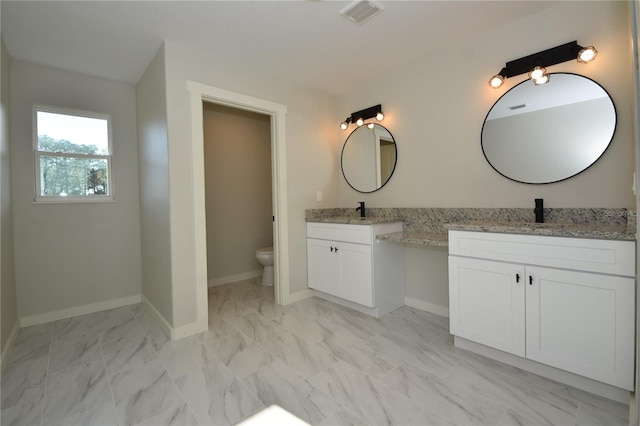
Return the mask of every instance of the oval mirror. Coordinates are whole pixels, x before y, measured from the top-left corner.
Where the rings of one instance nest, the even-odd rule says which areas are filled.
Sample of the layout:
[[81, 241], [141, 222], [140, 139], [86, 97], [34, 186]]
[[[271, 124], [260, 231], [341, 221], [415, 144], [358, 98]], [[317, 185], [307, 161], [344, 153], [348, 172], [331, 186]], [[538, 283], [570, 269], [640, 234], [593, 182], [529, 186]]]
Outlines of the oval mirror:
[[369, 193], [380, 189], [388, 182], [395, 169], [397, 158], [397, 152], [395, 140], [391, 134], [383, 125], [373, 124], [371, 128], [367, 125], [356, 128], [349, 136], [345, 142], [342, 150], [341, 163], [343, 176], [349, 185], [358, 192]]
[[616, 111], [612, 100], [604, 88], [594, 81], [586, 77], [568, 73], [551, 73], [549, 83], [538, 86], [527, 80], [513, 87], [496, 102], [488, 113], [482, 128], [481, 143], [484, 155], [491, 166], [499, 173], [508, 178], [522, 183], [543, 184], [556, 182], [570, 178], [587, 169], [601, 157], [608, 147], [614, 135], [616, 124]]

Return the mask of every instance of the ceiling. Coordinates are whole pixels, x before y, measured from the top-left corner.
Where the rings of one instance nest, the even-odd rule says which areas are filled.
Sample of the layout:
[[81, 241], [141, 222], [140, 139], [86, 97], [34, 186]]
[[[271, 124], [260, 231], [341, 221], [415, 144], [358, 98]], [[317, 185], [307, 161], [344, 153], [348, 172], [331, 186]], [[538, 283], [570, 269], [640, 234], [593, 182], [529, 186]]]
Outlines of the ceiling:
[[57, 1], [1, 0], [0, 5], [2, 38], [12, 59], [26, 61], [89, 75], [133, 84], [137, 82], [165, 39], [200, 50], [219, 58], [298, 85], [335, 94], [348, 92], [395, 73], [418, 61], [497, 27], [538, 12], [559, 3], [548, 1], [380, 1], [385, 11], [361, 25], [355, 25], [338, 13], [351, 2], [344, 1]]

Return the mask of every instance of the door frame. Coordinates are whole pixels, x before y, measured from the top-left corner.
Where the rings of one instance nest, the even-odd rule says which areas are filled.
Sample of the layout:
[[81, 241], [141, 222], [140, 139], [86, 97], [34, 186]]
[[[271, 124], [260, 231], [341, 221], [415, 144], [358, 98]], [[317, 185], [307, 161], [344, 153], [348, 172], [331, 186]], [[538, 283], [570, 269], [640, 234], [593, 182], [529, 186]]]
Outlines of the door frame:
[[274, 280], [275, 302], [282, 305], [289, 303], [290, 296], [288, 231], [287, 199], [286, 132], [285, 122], [287, 109], [285, 105], [192, 81], [187, 81], [187, 88], [190, 93], [192, 138], [194, 200], [195, 246], [195, 258], [197, 294], [197, 317], [199, 323], [208, 324], [206, 228], [204, 148], [203, 115], [203, 101], [263, 114], [270, 116], [271, 124], [272, 199], [272, 207], [274, 218], [273, 246], [274, 250]]
[[[640, 73], [639, 67], [640, 63], [640, 9], [635, 1], [630, 3], [630, 16], [631, 38], [633, 73], [633, 83], [634, 95], [633, 99], [634, 113], [634, 142], [636, 153], [634, 173], [635, 197], [636, 211], [640, 211], [640, 193], [638, 189], [640, 186]], [[640, 314], [640, 291], [636, 291], [636, 332], [635, 377], [635, 391], [631, 393], [629, 416], [629, 421], [631, 425], [640, 423]], [[636, 229], [636, 287], [640, 274], [640, 229]]]

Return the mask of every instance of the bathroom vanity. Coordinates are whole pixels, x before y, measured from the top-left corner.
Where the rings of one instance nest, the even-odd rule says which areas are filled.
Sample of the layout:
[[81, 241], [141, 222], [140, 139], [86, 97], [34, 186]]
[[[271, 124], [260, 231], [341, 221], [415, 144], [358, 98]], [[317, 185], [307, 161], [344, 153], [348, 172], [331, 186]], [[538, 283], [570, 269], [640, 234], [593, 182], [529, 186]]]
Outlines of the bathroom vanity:
[[397, 221], [331, 218], [322, 223], [307, 222], [308, 286], [316, 291], [317, 295], [376, 317], [382, 316], [404, 305], [405, 292], [404, 249], [401, 245], [394, 244], [376, 239], [377, 235], [402, 231], [402, 223]]
[[[461, 225], [458, 230], [449, 230], [449, 274], [450, 330], [458, 346], [484, 354], [563, 381], [562, 373], [568, 372], [625, 390], [634, 390], [635, 256], [635, 241], [489, 232], [469, 232]], [[540, 226], [540, 230], [552, 233], [553, 229]], [[535, 224], [531, 224], [531, 233], [536, 234]], [[559, 370], [543, 370], [545, 365]]]

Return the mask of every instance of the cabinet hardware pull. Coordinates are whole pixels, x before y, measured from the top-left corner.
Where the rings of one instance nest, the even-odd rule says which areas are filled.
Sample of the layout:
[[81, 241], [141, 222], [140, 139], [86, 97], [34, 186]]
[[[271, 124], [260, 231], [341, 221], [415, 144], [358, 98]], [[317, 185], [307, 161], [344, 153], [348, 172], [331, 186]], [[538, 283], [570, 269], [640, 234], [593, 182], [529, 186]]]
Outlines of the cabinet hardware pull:
[[335, 251], [337, 254], [338, 250], [338, 247], [335, 247]]
[[533, 278], [530, 274], [529, 279], [529, 284], [532, 285], [533, 283]]
[[334, 249], [332, 245], [330, 248], [331, 253], [332, 252], [333, 252]]
[[516, 283], [519, 283], [520, 277], [520, 275], [518, 274], [516, 274]]

